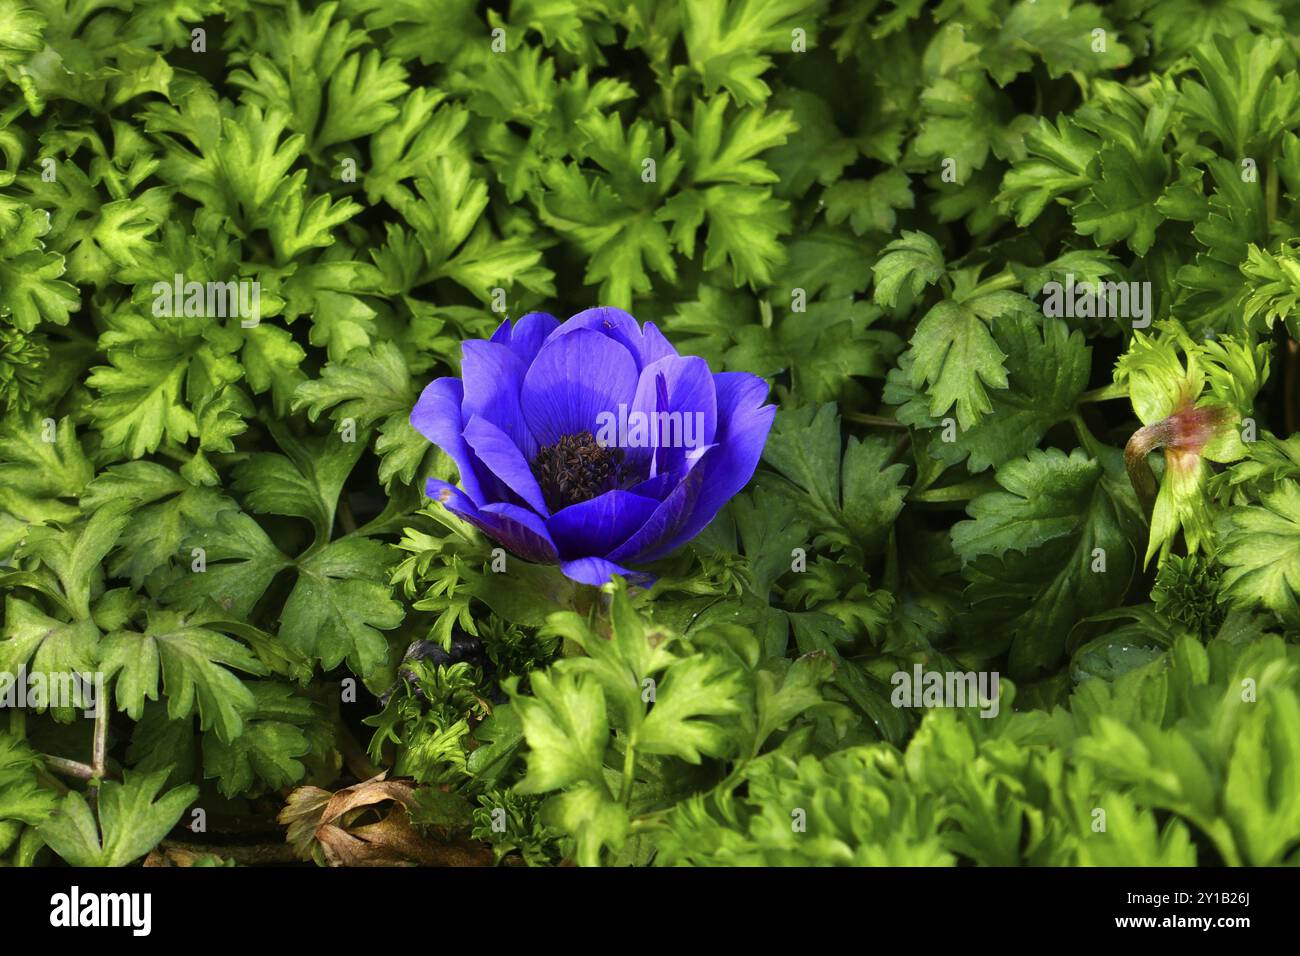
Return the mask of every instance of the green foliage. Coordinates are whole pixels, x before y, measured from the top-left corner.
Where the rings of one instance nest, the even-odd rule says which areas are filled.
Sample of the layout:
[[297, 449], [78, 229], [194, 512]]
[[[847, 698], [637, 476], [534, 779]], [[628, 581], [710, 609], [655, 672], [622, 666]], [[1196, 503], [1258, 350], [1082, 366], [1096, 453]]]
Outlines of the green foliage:
[[160, 795], [166, 776], [165, 772], [127, 776], [125, 783], [104, 782], [98, 792], [98, 825], [84, 797], [75, 791], [66, 794], [57, 814], [41, 825], [41, 837], [55, 852], [73, 866], [123, 866], [144, 855], [173, 827], [199, 791], [194, 786], [178, 787]]
[[[1009, 711], [987, 722], [967, 711], [937, 710], [928, 714], [903, 752], [886, 744], [851, 747], [823, 757], [773, 754], [750, 765], [739, 779], [682, 803], [667, 819], [661, 862], [712, 865], [946, 865], [959, 862], [993, 865], [1182, 866], [1213, 862], [1265, 865], [1294, 860], [1300, 833], [1296, 794], [1283, 783], [1296, 772], [1297, 658], [1276, 636], [1247, 647], [1219, 640], [1205, 646], [1185, 636], [1163, 657], [1112, 682], [1097, 677], [1080, 684], [1069, 702], [1071, 712]], [[1192, 833], [1208, 841], [1213, 849], [1198, 853]], [[1263, 784], [1266, 777], [1284, 784], [1275, 791]], [[1004, 707], [1013, 695], [1004, 688]]]
[[1134, 567], [1134, 554], [1128, 531], [1129, 489], [1107, 474], [1104, 465], [1077, 448], [1070, 456], [1050, 448], [1007, 463], [997, 470], [997, 483], [1005, 490], [983, 493], [967, 506], [972, 519], [960, 522], [952, 528], [952, 546], [963, 562], [963, 572], [972, 583], [968, 593], [977, 616], [991, 603], [1012, 636], [1009, 663], [1012, 674], [1029, 673], [1058, 659], [1073, 620], [1115, 606], [1127, 591]]
[[[287, 802], [294, 845], [325, 861], [311, 834], [331, 795], [383, 772], [402, 779], [404, 836], [528, 865], [1270, 865], [1299, 863], [1300, 470], [1294, 340], [1300, 336], [1300, 71], [1289, 34], [1296, 4], [1007, 0], [940, 4], [805, 0], [406, 2], [293, 0], [102, 3], [0, 0], [0, 864], [133, 865], [169, 836], [183, 842], [188, 809], [267, 822]], [[779, 410], [754, 479], [694, 541], [649, 568], [654, 586], [592, 589], [514, 557], [423, 494], [428, 477], [457, 481], [456, 466], [409, 425], [410, 409], [430, 379], [459, 374], [462, 344], [532, 310], [564, 317], [597, 305], [624, 307], [713, 368], [762, 375]], [[917, 669], [1001, 676], [996, 711], [895, 700], [899, 678]], [[100, 675], [103, 691], [16, 703], [14, 674]]]

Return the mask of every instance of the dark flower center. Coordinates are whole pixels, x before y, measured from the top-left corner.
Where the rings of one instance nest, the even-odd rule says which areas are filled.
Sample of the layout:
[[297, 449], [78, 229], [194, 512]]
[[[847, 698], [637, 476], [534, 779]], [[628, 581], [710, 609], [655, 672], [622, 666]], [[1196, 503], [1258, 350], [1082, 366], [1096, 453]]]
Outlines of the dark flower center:
[[531, 464], [531, 469], [540, 487], [547, 505], [553, 511], [590, 499], [620, 484], [623, 478], [624, 450], [614, 447], [602, 447], [589, 430], [574, 434], [565, 436], [555, 443], [540, 449]]

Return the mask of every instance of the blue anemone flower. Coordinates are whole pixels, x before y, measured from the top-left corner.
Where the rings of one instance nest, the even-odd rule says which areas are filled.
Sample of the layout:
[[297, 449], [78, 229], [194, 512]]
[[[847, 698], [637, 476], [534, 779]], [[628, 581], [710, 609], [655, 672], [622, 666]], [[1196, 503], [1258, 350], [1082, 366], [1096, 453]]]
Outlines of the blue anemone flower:
[[600, 586], [614, 574], [645, 580], [627, 567], [661, 558], [698, 534], [753, 475], [770, 429], [776, 406], [765, 404], [768, 388], [762, 378], [743, 372], [712, 373], [703, 358], [679, 355], [653, 323], [640, 324], [623, 310], [603, 307], [583, 311], [562, 324], [549, 314], [534, 312], [500, 326], [490, 340], [467, 340], [462, 347], [462, 377], [438, 378], [425, 388], [411, 414], [411, 424], [452, 458], [459, 470], [461, 488], [430, 478], [426, 493], [524, 560], [557, 565], [577, 582]]

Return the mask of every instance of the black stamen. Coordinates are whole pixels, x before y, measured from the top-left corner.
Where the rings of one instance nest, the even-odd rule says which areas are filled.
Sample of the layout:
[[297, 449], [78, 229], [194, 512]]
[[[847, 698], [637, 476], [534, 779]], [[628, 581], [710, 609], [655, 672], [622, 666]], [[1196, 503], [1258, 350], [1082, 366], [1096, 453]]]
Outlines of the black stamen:
[[554, 444], [541, 448], [531, 464], [531, 469], [538, 482], [547, 505], [554, 512], [569, 505], [588, 500], [619, 485], [623, 479], [624, 450], [614, 447], [604, 447], [598, 444], [590, 431], [565, 436]]

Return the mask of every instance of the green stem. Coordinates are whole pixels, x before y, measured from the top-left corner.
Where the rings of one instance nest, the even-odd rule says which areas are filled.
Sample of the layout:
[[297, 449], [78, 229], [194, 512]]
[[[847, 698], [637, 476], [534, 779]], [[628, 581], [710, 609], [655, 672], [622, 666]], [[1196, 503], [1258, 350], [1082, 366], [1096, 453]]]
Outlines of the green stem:
[[1080, 443], [1093, 458], [1100, 459], [1105, 445], [1096, 438], [1080, 413], [1076, 411], [1070, 416], [1070, 420], [1073, 425]]
[[966, 299], [1015, 288], [1020, 288], [1023, 284], [1021, 280], [1014, 272], [1008, 270], [979, 284], [967, 294]]
[[94, 779], [95, 775], [94, 768], [87, 764], [43, 753], [42, 759], [47, 769], [72, 777], [88, 781]]
[[357, 530], [357, 523], [352, 511], [349, 498], [346, 491], [340, 495], [338, 503], [338, 513], [339, 523], [344, 535], [350, 534]]
[[922, 492], [908, 495], [907, 500], [914, 503], [947, 503], [968, 501], [992, 488], [988, 478], [977, 478], [956, 484], [937, 488], [928, 489]]
[[663, 819], [676, 807], [669, 807], [638, 816], [631, 821], [631, 825], [634, 832], [656, 829], [663, 825]]
[[1266, 225], [1271, 227], [1277, 216], [1279, 182], [1278, 175], [1278, 167], [1276, 162], [1269, 162], [1266, 177], [1266, 214], [1267, 218]]
[[851, 412], [845, 412], [841, 415], [845, 420], [860, 424], [878, 427], [901, 429], [906, 430], [907, 426], [892, 418], [872, 414]]
[[26, 723], [26, 710], [20, 706], [11, 711], [10, 718], [10, 732], [16, 737], [20, 739], [25, 739]]
[[92, 752], [92, 765], [96, 779], [102, 779], [106, 772], [106, 759], [109, 703], [106, 699], [97, 701]]
[[629, 739], [625, 751], [623, 769], [623, 775], [620, 798], [625, 807], [630, 806], [635, 774], [635, 744]]
[[1127, 384], [1119, 383], [1112, 383], [1105, 386], [1085, 392], [1079, 396], [1078, 403], [1080, 404], [1127, 398], [1129, 393]]
[[1300, 344], [1293, 339], [1287, 338], [1283, 385], [1284, 397], [1284, 423], [1288, 437], [1297, 431], [1297, 405], [1300, 401], [1297, 391], [1298, 366], [1300, 368]]

